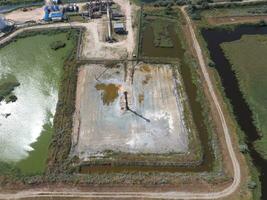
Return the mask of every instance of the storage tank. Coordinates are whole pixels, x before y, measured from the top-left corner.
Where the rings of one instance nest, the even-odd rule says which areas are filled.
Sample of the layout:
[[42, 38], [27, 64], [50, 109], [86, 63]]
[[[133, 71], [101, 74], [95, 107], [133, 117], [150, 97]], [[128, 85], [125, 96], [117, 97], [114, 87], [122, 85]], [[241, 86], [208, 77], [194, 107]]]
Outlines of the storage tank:
[[60, 9], [58, 5], [55, 5], [54, 7], [56, 11], [60, 11]]
[[12, 22], [6, 20], [3, 16], [0, 15], [0, 32], [9, 32], [12, 28], [14, 25], [14, 23], [10, 23]]
[[44, 15], [44, 16], [43, 20], [46, 21], [50, 21], [49, 12], [50, 11], [46, 11]]

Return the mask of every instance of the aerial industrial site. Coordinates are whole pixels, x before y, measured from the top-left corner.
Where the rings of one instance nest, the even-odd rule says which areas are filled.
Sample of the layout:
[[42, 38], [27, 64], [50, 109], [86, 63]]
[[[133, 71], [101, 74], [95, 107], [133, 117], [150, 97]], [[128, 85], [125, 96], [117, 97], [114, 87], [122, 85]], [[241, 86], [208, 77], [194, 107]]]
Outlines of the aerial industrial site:
[[263, 0], [63, 0], [0, 0], [0, 199], [226, 199], [232, 200], [267, 199], [267, 149], [267, 108], [265, 87], [267, 71], [266, 67], [267, 39], [267, 1]]

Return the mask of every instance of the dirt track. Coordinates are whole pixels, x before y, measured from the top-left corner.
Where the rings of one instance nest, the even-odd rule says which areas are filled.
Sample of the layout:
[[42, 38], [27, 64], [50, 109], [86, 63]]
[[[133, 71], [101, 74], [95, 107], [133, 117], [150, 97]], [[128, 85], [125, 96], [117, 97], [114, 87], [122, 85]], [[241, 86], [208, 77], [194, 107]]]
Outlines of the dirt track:
[[15, 21], [17, 23], [23, 23], [29, 21], [38, 21], [42, 20], [43, 16], [43, 8], [41, 7], [37, 7], [39, 8], [29, 8], [27, 12], [26, 10], [25, 12], [20, 9], [21, 10], [16, 10], [6, 14], [5, 16], [6, 18], [7, 19]]
[[[133, 5], [130, 5], [130, 1], [114, 0], [114, 2], [121, 6], [122, 11], [125, 15], [126, 21], [126, 29], [128, 32], [126, 39], [118, 42], [113, 43], [109, 43], [105, 42], [101, 36], [106, 35], [103, 29], [106, 25], [106, 21], [105, 17], [98, 19], [91, 20], [85, 23], [76, 22], [68, 23], [62, 23], [41, 25], [33, 26], [35, 27], [22, 28], [12, 34], [4, 39], [0, 40], [0, 44], [5, 42], [16, 35], [26, 30], [30, 30], [46, 28], [67, 27], [84, 27], [85, 31], [83, 39], [82, 52], [81, 58], [84, 59], [120, 59], [131, 58], [133, 51], [135, 47], [136, 28], [134, 29], [132, 25], [132, 18], [137, 8]], [[6, 18], [14, 21], [15, 23], [22, 24], [26, 22], [32, 21], [41, 22], [43, 15], [43, 7], [34, 8], [25, 12], [21, 10], [17, 10], [12, 12], [5, 15]]]
[[230, 24], [245, 23], [249, 23], [247, 22], [254, 23], [259, 22], [261, 20], [267, 20], [267, 16], [266, 15], [262, 15], [260, 16], [240, 16], [218, 17], [207, 17], [207, 20], [209, 24], [214, 25]]

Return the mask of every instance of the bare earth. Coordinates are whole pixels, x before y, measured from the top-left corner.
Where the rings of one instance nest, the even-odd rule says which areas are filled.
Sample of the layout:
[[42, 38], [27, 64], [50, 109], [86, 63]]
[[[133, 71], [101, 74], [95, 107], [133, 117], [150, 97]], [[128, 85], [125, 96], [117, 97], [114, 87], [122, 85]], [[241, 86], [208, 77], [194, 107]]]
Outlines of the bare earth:
[[208, 17], [207, 20], [209, 24], [214, 25], [229, 24], [244, 23], [248, 23], [248, 22], [252, 23], [259, 22], [261, 20], [267, 20], [267, 15], [263, 15], [259, 16], [235, 16], [225, 17], [227, 16], [221, 17]]
[[84, 24], [86, 31], [83, 39], [82, 52], [81, 59], [120, 59], [131, 58], [132, 56], [135, 45], [137, 27], [133, 28], [132, 23], [132, 18], [137, 17], [133, 15], [138, 8], [135, 6], [130, 4], [129, 0], [114, 0], [114, 2], [118, 4], [121, 8], [122, 12], [124, 13], [126, 20], [125, 25], [126, 23], [126, 29], [128, 32], [126, 39], [118, 42], [112, 43], [107, 43], [105, 40], [105, 26], [107, 26], [107, 19], [104, 17], [100, 19], [96, 19]]
[[[174, 79], [170, 66], [166, 65], [160, 66], [158, 65], [150, 66], [142, 64], [136, 67], [133, 80], [129, 76], [131, 68], [127, 70], [127, 75], [125, 74], [124, 67], [106, 69], [104, 66], [96, 65], [88, 65], [81, 69], [79, 75], [79, 83], [77, 88], [79, 96], [76, 102], [77, 111], [75, 115], [76, 119], [75, 130], [80, 132], [74, 133], [73, 154], [85, 159], [93, 155], [94, 156], [106, 150], [110, 150], [137, 153], [156, 153], [183, 152], [187, 151], [188, 137], [183, 118], [183, 108], [181, 96], [176, 91], [176, 84], [182, 84]], [[124, 91], [128, 91], [128, 103], [133, 112], [126, 110], [126, 104]], [[98, 88], [102, 85], [102, 89]]]
[[8, 19], [16, 22], [17, 23], [23, 23], [29, 21], [38, 21], [42, 20], [44, 13], [43, 8], [41, 7], [37, 8], [32, 8], [27, 10], [29, 11], [24, 12], [21, 10], [16, 10], [12, 12], [8, 13], [5, 15], [6, 19]]

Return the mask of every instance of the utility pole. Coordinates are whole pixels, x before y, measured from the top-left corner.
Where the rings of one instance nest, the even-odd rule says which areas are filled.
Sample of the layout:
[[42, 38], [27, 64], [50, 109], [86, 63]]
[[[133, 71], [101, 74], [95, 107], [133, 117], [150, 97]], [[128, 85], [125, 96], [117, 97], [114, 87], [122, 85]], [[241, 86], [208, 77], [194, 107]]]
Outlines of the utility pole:
[[107, 7], [107, 11], [108, 23], [108, 40], [110, 41], [114, 40], [112, 38], [112, 24], [110, 9], [108, 0], [106, 0]]

